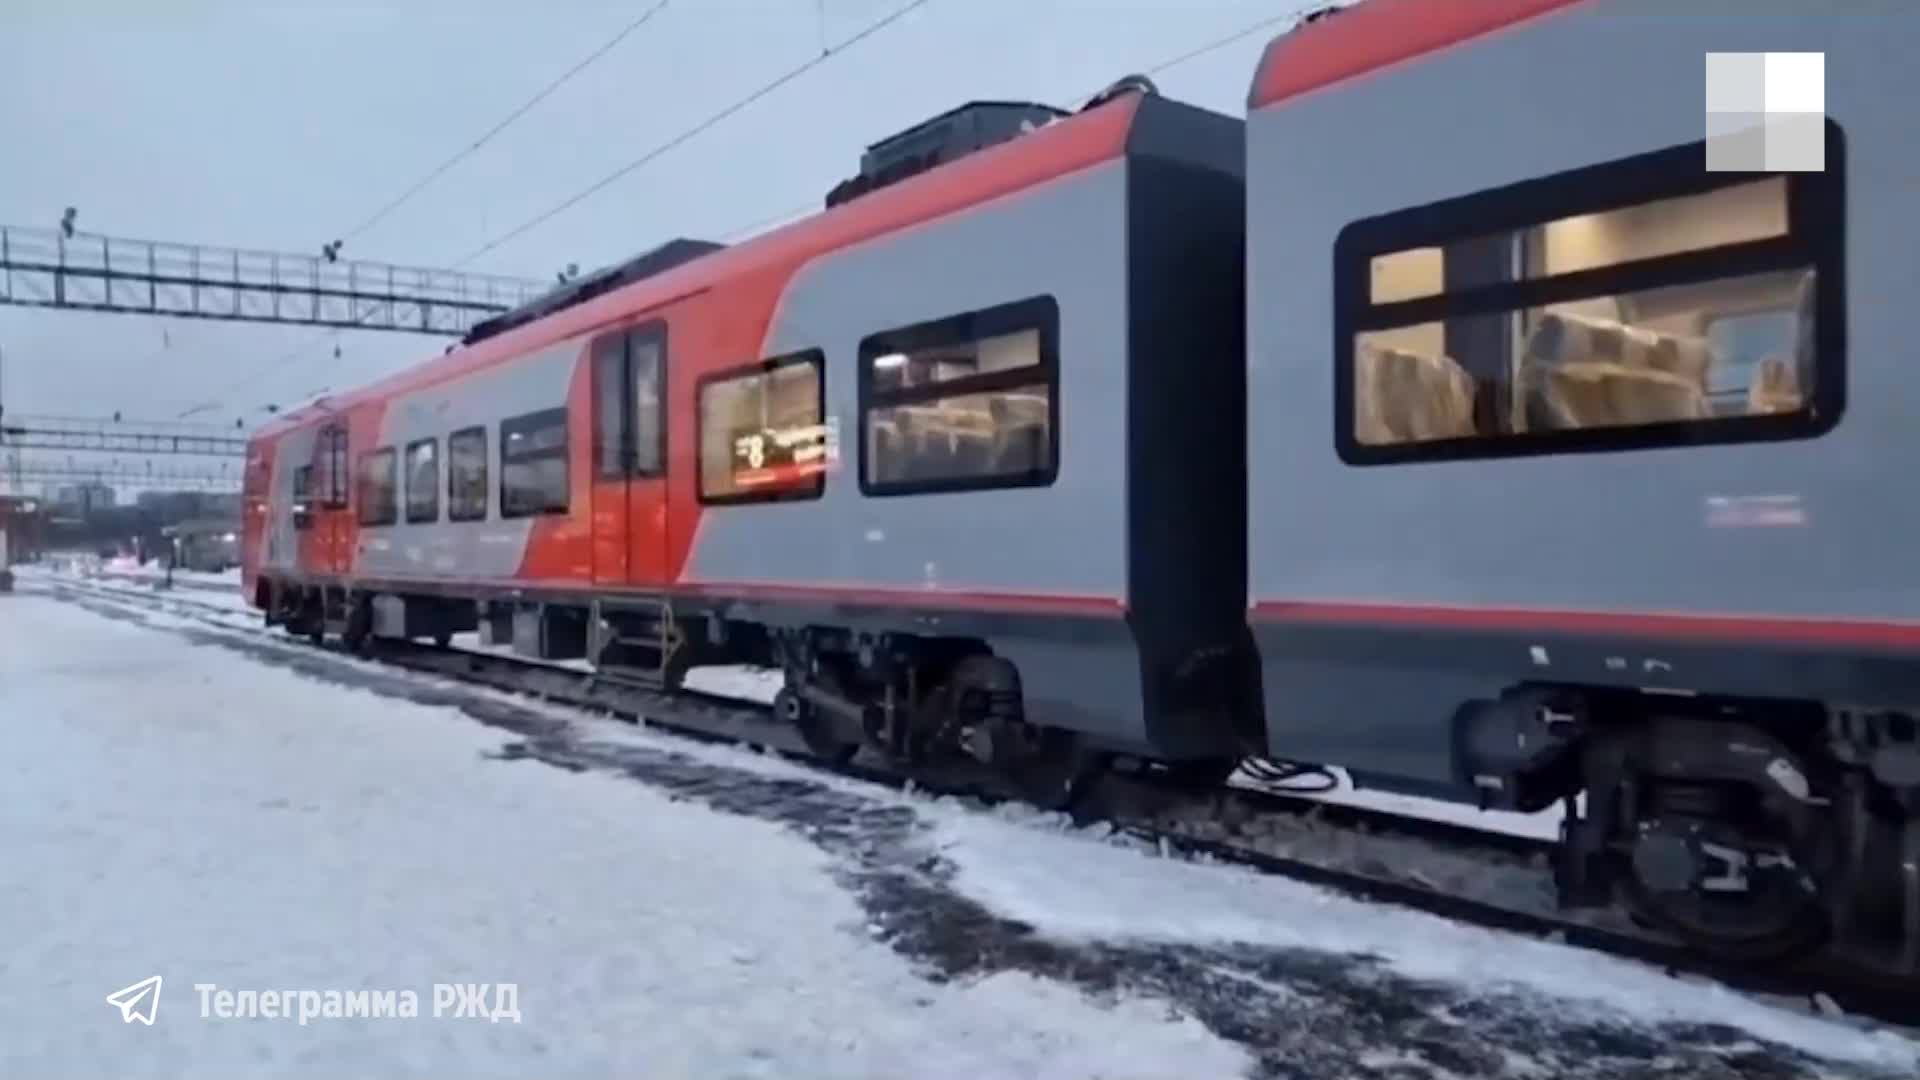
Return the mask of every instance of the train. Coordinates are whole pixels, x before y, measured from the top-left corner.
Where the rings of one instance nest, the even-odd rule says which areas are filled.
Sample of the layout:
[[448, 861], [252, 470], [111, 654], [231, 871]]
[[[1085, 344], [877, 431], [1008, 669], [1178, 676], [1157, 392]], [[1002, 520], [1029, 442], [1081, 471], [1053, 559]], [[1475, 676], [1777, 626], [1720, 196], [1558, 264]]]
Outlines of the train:
[[[283, 416], [251, 437], [245, 472], [243, 582], [270, 625], [355, 645], [474, 632], [533, 658], [587, 660], [608, 677], [673, 689], [695, 665], [753, 662], [785, 671], [775, 709], [820, 757], [842, 761], [866, 749], [905, 769], [971, 762], [1045, 806], [1115, 769], [1206, 787], [1249, 759], [1341, 765], [1361, 785], [1511, 810], [1563, 812], [1554, 874], [1567, 905], [1619, 905], [1706, 950], [1771, 960], [1847, 940], [1909, 975], [1920, 970], [1920, 601], [1904, 542], [1920, 511], [1905, 474], [1916, 395], [1898, 283], [1920, 280], [1911, 204], [1920, 162], [1906, 104], [1920, 99], [1920, 9], [1859, 16], [1713, 0], [1666, 8], [1627, 0], [1367, 0], [1305, 18], [1264, 49], [1241, 117], [1174, 101], [1133, 76], [1074, 111], [1021, 102], [972, 102], [870, 146], [816, 214], [731, 246], [680, 238], [482, 323], [443, 356]], [[1759, 115], [1716, 106], [1705, 73], [1731, 53], [1746, 72], [1825, 57], [1820, 94]]]

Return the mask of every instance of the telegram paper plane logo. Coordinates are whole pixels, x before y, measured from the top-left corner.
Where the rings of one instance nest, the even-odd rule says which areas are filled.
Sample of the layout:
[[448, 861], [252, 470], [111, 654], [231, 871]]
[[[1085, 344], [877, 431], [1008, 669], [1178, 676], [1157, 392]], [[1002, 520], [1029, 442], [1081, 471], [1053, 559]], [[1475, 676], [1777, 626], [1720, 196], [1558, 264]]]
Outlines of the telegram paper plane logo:
[[147, 1026], [153, 1025], [157, 1012], [158, 999], [162, 984], [162, 976], [156, 975], [114, 992], [106, 997], [106, 1002], [120, 1009], [124, 1023], [130, 1023], [137, 1019]]

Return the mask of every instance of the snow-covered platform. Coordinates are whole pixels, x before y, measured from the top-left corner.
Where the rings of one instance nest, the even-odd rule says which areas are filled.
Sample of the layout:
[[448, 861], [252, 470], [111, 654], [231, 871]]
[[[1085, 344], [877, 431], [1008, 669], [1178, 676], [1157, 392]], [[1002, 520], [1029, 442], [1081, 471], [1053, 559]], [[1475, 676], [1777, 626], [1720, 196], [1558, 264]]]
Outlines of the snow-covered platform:
[[[1913, 1041], [1779, 1008], [1619, 961], [1384, 908], [1236, 869], [1164, 859], [1018, 809], [995, 812], [873, 788], [739, 750], [704, 745], [169, 615], [54, 600], [31, 578], [0, 604], [0, 929], [0, 1076], [86, 1075], [948, 1077], [1908, 1076], [1920, 1063]], [[196, 983], [234, 991], [414, 991], [418, 1017], [204, 1017]], [[519, 1022], [432, 1015], [434, 983], [515, 983]], [[155, 1024], [125, 1023], [106, 995], [154, 974], [165, 977]]]

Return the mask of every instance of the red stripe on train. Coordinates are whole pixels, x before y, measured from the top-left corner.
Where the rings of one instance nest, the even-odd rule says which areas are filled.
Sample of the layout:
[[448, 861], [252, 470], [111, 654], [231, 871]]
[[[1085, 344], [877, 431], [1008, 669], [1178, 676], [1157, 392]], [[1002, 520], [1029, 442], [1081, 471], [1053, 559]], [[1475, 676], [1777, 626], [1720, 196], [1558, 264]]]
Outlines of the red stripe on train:
[[1306, 623], [1579, 633], [1643, 637], [1687, 638], [1906, 649], [1920, 648], [1920, 624], [1913, 623], [1763, 616], [1427, 606], [1362, 603], [1263, 601], [1252, 604], [1249, 616], [1254, 623]]
[[1568, 6], [1583, 0], [1367, 0], [1322, 21], [1304, 26], [1271, 42], [1261, 62], [1248, 102], [1251, 111], [1396, 64], [1421, 57]]
[[1081, 615], [1120, 618], [1126, 614], [1125, 602], [1113, 596], [1012, 593], [964, 591], [938, 588], [876, 588], [868, 586], [805, 586], [788, 584], [719, 582], [715, 583], [683, 583], [670, 587], [672, 594], [768, 601], [817, 601], [897, 607], [940, 607], [970, 610]]

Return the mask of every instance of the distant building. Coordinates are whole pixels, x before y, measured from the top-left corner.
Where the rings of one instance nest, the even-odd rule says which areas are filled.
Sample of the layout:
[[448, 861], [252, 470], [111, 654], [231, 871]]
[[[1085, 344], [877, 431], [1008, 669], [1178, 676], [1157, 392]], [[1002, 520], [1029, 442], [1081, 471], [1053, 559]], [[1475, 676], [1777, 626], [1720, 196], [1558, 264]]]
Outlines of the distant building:
[[171, 540], [178, 566], [187, 569], [219, 573], [240, 564], [238, 540], [239, 523], [237, 515], [232, 518], [217, 518], [188, 521], [162, 529], [163, 534]]
[[171, 523], [200, 518], [231, 518], [237, 521], [240, 514], [240, 498], [238, 494], [213, 493], [190, 491], [144, 490], [137, 495], [136, 504], [139, 509], [162, 523]]
[[43, 542], [44, 526], [43, 499], [28, 496], [0, 495], [0, 532], [6, 533], [5, 552], [0, 558], [0, 571], [4, 571], [8, 562], [18, 563], [36, 558]]
[[96, 510], [110, 508], [117, 504], [116, 492], [112, 486], [97, 482], [75, 485], [62, 485], [54, 492], [52, 501], [61, 509], [83, 516]]

